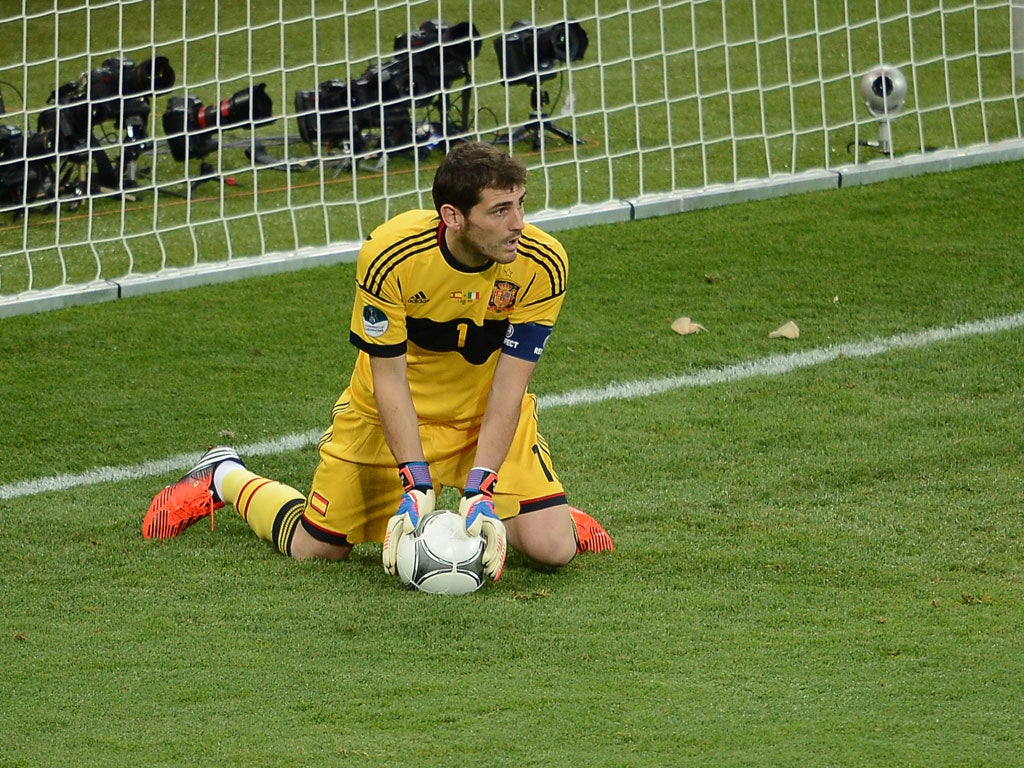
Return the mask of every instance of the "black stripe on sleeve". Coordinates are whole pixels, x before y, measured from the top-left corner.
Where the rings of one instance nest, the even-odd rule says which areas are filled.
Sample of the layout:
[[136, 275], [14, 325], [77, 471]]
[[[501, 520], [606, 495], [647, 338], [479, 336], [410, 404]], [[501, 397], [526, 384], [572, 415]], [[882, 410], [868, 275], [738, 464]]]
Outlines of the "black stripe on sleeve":
[[405, 353], [407, 349], [407, 343], [404, 341], [399, 343], [388, 345], [382, 345], [370, 344], [355, 333], [350, 330], [350, 343], [360, 350], [366, 353], [372, 357], [398, 357]]
[[378, 298], [389, 273], [405, 260], [436, 246], [437, 228], [430, 229], [402, 239], [387, 247], [372, 260], [368, 266], [360, 287]]
[[533, 261], [542, 269], [547, 276], [550, 288], [551, 296], [558, 296], [566, 291], [566, 278], [567, 266], [565, 258], [556, 250], [532, 238], [522, 237], [519, 246], [520, 254]]

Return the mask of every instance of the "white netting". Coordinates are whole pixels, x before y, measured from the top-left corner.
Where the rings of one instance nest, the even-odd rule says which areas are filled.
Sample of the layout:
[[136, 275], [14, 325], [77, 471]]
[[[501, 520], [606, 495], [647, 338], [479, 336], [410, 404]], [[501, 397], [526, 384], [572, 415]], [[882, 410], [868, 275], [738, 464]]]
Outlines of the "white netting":
[[[530, 207], [564, 223], [571, 215], [734, 185], [773, 185], [798, 176], [880, 163], [894, 166], [943, 152], [972, 152], [1021, 142], [1021, 97], [1013, 63], [1024, 69], [1022, 0], [729, 0], [449, 1], [257, 3], [194, 0], [62, 2], [44, 9], [26, 0], [19, 14], [0, 19], [6, 43], [0, 54], [0, 90], [7, 112], [0, 116], [0, 314], [115, 295], [350, 257], [368, 230], [399, 209], [430, 205], [430, 180], [448, 140], [468, 135], [506, 145], [531, 167]], [[893, 68], [879, 81], [884, 91], [893, 71], [908, 84], [902, 103], [886, 102], [882, 114], [869, 113], [862, 90], [863, 75], [883, 64]]]

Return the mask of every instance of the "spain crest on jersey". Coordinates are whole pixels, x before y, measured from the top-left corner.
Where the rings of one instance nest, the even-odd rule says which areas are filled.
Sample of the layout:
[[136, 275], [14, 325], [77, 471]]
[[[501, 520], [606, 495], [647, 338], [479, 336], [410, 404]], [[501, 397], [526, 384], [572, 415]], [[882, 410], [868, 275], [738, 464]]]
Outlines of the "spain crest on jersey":
[[494, 283], [488, 309], [497, 312], [509, 312], [515, 305], [520, 287], [514, 283], [506, 280], [497, 280]]

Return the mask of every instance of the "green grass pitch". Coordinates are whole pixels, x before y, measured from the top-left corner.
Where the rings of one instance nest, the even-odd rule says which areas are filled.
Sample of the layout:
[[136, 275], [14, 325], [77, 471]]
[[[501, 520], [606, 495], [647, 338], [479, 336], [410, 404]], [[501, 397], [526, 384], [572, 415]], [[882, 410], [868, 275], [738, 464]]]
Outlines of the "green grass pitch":
[[[1019, 162], [563, 233], [572, 261], [571, 292], [533, 386], [548, 403], [541, 422], [573, 501], [604, 521], [617, 542], [612, 555], [581, 557], [559, 572], [540, 571], [514, 554], [501, 581], [465, 598], [442, 599], [406, 591], [383, 573], [378, 547], [364, 546], [347, 564], [295, 563], [271, 552], [228, 508], [169, 542], [143, 542], [138, 525], [150, 497], [185, 467], [146, 473], [145, 466], [222, 442], [252, 445], [321, 429], [353, 363], [346, 333], [354, 270], [348, 265], [0, 321], [0, 677], [3, 693], [3, 766], [577, 766], [1008, 766], [1023, 755], [1024, 528], [1022, 379], [1024, 276]], [[316, 458], [310, 445], [252, 457], [253, 468], [305, 489]], [[784, 361], [856, 342], [868, 349], [801, 368]], [[578, 393], [631, 382], [642, 396], [579, 402]], [[1002, 329], [955, 334], [950, 329], [991, 318], [1009, 318]], [[124, 470], [122, 478], [84, 485], [81, 478], [101, 466]], [[669, 324], [685, 314], [708, 329], [679, 337]], [[769, 332], [792, 319], [802, 331], [794, 341], [768, 339]], [[643, 396], [644, 387], [669, 378], [677, 385]], [[51, 481], [55, 490], [27, 492], [34, 481]], [[921, 343], [892, 349], [903, 333]]]

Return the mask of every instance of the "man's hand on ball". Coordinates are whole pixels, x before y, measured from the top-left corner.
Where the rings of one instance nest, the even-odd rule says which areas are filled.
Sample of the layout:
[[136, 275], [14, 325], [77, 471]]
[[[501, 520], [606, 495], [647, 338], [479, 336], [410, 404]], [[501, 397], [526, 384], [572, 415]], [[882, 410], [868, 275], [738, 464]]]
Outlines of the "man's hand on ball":
[[504, 525], [496, 513], [493, 498], [493, 491], [498, 479], [496, 473], [486, 468], [476, 467], [470, 471], [459, 512], [465, 523], [467, 531], [471, 536], [480, 535], [486, 540], [482, 561], [485, 573], [495, 581], [500, 578], [505, 562], [507, 550], [507, 535]]
[[500, 578], [505, 562], [507, 551], [507, 534], [504, 524], [495, 512], [493, 500], [478, 497], [464, 498], [460, 504], [459, 513], [467, 520], [467, 530], [470, 535], [481, 535], [486, 543], [482, 558], [482, 563], [485, 573], [495, 581]]
[[432, 513], [435, 507], [436, 497], [426, 462], [409, 462], [399, 465], [399, 474], [405, 491], [396, 514], [389, 520], [383, 544], [382, 557], [383, 566], [388, 574], [393, 575], [397, 572], [397, 561], [398, 545], [402, 536], [413, 533], [423, 517]]

